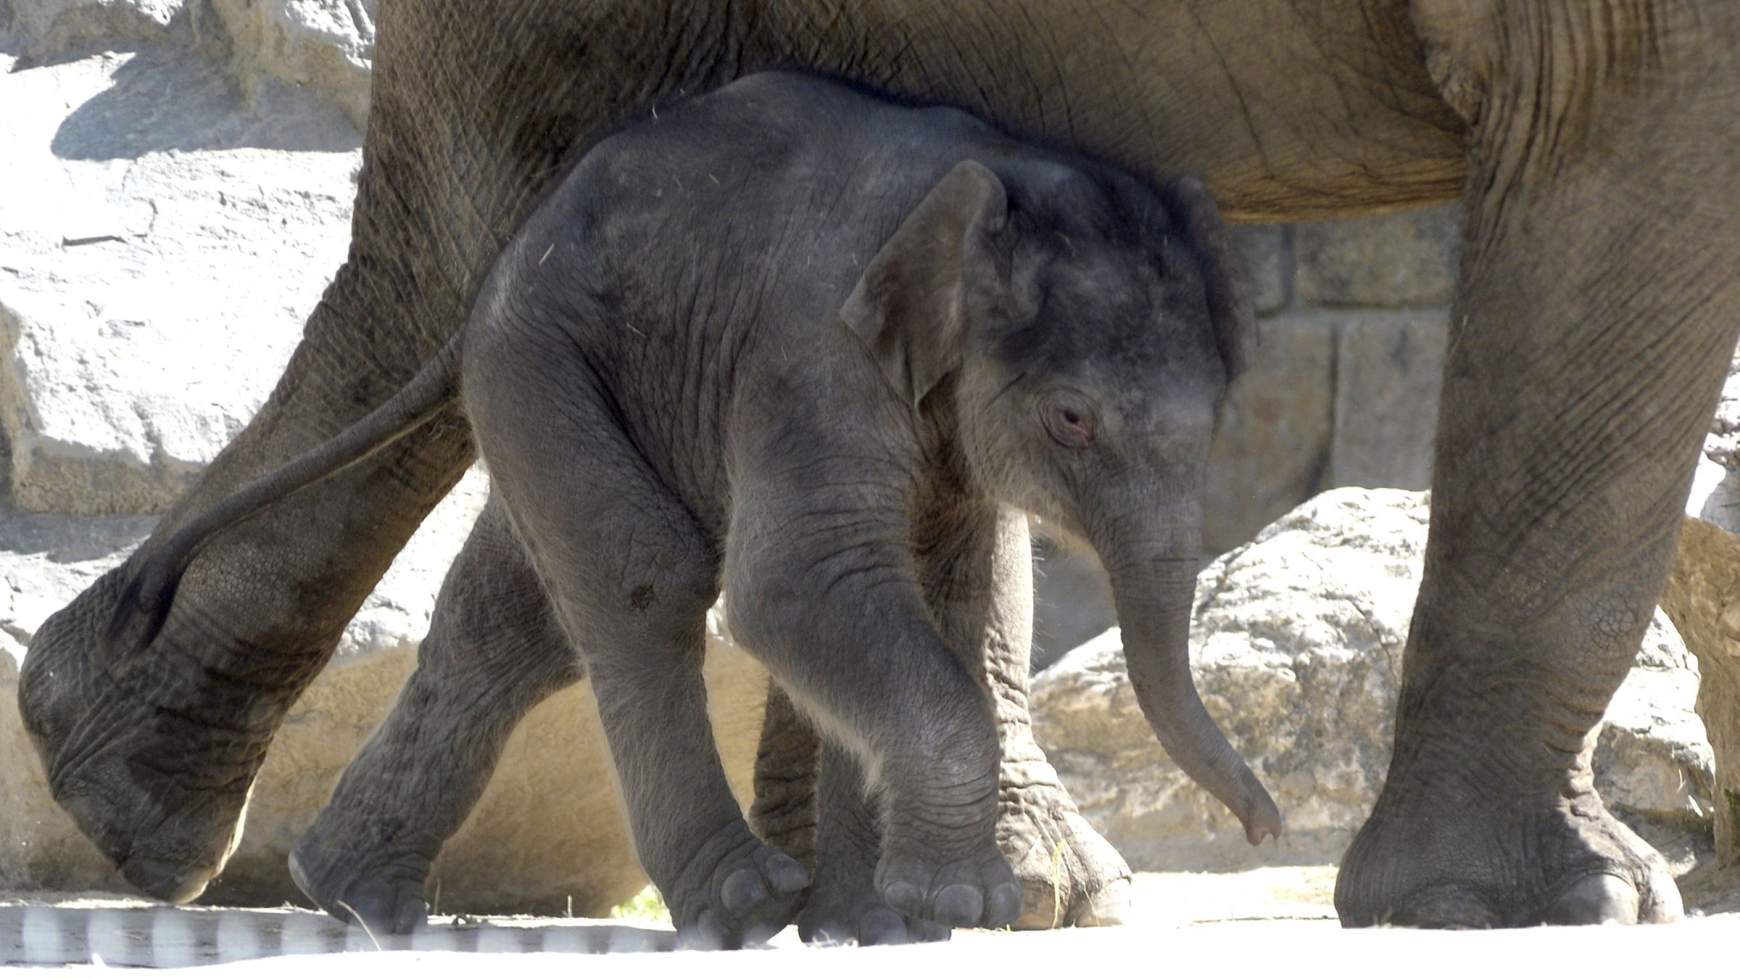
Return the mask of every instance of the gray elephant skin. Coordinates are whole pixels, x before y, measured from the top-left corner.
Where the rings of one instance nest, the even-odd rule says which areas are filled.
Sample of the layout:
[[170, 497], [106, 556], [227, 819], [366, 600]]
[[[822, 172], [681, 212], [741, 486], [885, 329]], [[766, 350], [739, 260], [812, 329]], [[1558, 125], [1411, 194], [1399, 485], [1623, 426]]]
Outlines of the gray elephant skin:
[[[1740, 81], [1740, 6], [1725, 0], [1218, 0], [1067, 1], [1008, 11], [996, 5], [879, 0], [847, 5], [819, 0], [503, 0], [484, 9], [383, 0], [352, 246], [269, 402], [160, 526], [166, 536], [251, 479], [342, 430], [393, 395], [459, 331], [496, 255], [556, 176], [596, 138], [660, 100], [782, 64], [848, 77], [894, 95], [960, 106], [1018, 137], [1071, 146], [1150, 180], [1199, 173], [1231, 220], [1302, 220], [1461, 199], [1467, 227], [1437, 433], [1429, 552], [1407, 651], [1393, 762], [1378, 803], [1341, 866], [1336, 901], [1344, 922], [1466, 926], [1675, 919], [1680, 898], [1661, 858], [1609, 815], [1592, 788], [1589, 737], [1640, 639], [1671, 559], [1696, 453], [1740, 326], [1739, 138], [1732, 124]], [[58, 799], [135, 884], [159, 897], [190, 898], [221, 868], [254, 775], [288, 706], [326, 660], [342, 627], [417, 524], [475, 457], [471, 431], [455, 409], [382, 451], [221, 536], [192, 563], [158, 637], [147, 650], [107, 650], [99, 638], [118, 598], [119, 577], [103, 578], [38, 631], [21, 680], [21, 703]]]
[[[426, 423], [460, 395], [492, 480], [492, 509], [479, 526], [523, 545], [521, 559], [482, 575], [525, 583], [524, 622], [489, 621], [500, 636], [542, 637], [553, 619], [590, 675], [642, 865], [666, 899], [683, 940], [711, 947], [768, 937], [788, 922], [809, 881], [801, 865], [750, 832], [728, 787], [708, 723], [700, 666], [706, 615], [724, 584], [733, 627], [811, 726], [822, 732], [816, 887], [799, 928], [807, 938], [877, 942], [935, 935], [934, 925], [999, 927], [1017, 919], [1022, 892], [995, 843], [1000, 748], [984, 660], [1007, 630], [995, 555], [1029, 511], [1090, 542], [1109, 569], [1130, 642], [1131, 681], [1164, 747], [1241, 818], [1252, 844], [1281, 831], [1277, 808], [1207, 715], [1190, 679], [1187, 637], [1202, 537], [1204, 474], [1217, 406], [1255, 339], [1254, 314], [1235, 286], [1228, 235], [1201, 184], [1185, 178], [1156, 192], [1119, 171], [1012, 141], [958, 109], [901, 107], [815, 76], [765, 72], [672, 105], [590, 149], [506, 247], [464, 332], [403, 390], [361, 423], [135, 554], [109, 641], [118, 649], [149, 647], [190, 559], [212, 535]], [[391, 808], [368, 802], [369, 780], [451, 766], [446, 750], [417, 735], [420, 714], [453, 709], [489, 730], [509, 731], [534, 698], [510, 689], [484, 699], [470, 686], [439, 702], [401, 701], [334, 802], [331, 824], [361, 813], [362, 833], [320, 828], [292, 856], [297, 882], [326, 909], [406, 932], [423, 918], [422, 881], [391, 868], [426, 867], [435, 854], [396, 841], [446, 839], [477, 800], [421, 794]], [[493, 666], [508, 676], [571, 676], [573, 654], [559, 642], [530, 641]], [[481, 787], [484, 778], [440, 773], [445, 782]], [[487, 774], [491, 751], [466, 759]]]

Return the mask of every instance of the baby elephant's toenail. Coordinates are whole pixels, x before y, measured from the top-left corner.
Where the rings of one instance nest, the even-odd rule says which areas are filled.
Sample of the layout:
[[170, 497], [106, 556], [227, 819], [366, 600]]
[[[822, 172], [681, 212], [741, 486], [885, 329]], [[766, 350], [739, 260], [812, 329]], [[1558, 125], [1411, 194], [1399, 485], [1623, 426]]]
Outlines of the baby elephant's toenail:
[[776, 891], [784, 896], [801, 892], [810, 882], [809, 874], [799, 861], [783, 853], [777, 853], [766, 860], [766, 874]]
[[1022, 892], [1020, 884], [1011, 880], [997, 885], [991, 891], [989, 906], [984, 924], [988, 927], [1001, 927], [1011, 924], [1019, 917], [1022, 906]]
[[738, 915], [768, 900], [770, 896], [758, 873], [750, 868], [741, 868], [730, 874], [724, 883], [721, 895], [723, 906], [729, 914]]
[[886, 885], [883, 890], [884, 899], [891, 907], [908, 914], [915, 914], [921, 910], [922, 894], [917, 886], [907, 881], [895, 881]]
[[857, 937], [860, 945], [881, 945], [904, 944], [909, 941], [905, 922], [901, 915], [889, 909], [883, 908], [869, 911], [860, 919], [857, 931]]
[[934, 920], [954, 926], [973, 926], [979, 924], [984, 908], [983, 897], [978, 889], [970, 885], [957, 883], [944, 887], [936, 896]]

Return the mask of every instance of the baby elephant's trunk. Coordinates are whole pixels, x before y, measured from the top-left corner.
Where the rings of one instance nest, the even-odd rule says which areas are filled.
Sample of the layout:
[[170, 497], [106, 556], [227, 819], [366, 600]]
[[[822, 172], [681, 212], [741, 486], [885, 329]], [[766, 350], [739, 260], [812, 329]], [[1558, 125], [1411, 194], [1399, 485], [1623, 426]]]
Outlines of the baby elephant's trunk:
[[1186, 558], [1134, 561], [1107, 560], [1125, 648], [1129, 678], [1145, 716], [1166, 752], [1188, 775], [1226, 805], [1240, 819], [1250, 844], [1257, 845], [1267, 836], [1280, 836], [1283, 824], [1275, 803], [1205, 710], [1190, 672], [1188, 647], [1196, 565]]

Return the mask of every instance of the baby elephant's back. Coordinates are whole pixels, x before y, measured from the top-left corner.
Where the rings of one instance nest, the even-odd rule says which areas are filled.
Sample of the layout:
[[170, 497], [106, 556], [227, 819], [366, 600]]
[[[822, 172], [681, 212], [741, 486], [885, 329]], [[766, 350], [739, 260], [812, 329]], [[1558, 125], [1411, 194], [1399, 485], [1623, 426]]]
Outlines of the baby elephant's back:
[[563, 188], [600, 247], [640, 268], [666, 266], [674, 256], [681, 267], [707, 275], [799, 277], [825, 292], [848, 293], [863, 264], [892, 233], [912, 205], [978, 141], [994, 139], [996, 134], [969, 114], [949, 109], [908, 107], [849, 86], [798, 73], [770, 72], [753, 75], [646, 117], [596, 146]]

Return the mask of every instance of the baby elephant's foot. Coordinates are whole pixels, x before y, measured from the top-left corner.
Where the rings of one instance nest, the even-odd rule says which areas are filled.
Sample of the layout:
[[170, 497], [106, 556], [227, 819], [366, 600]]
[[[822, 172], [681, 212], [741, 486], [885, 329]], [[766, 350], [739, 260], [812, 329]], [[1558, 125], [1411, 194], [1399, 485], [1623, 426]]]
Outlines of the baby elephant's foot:
[[1127, 915], [1132, 876], [1129, 866], [1111, 845], [1085, 821], [1047, 763], [1030, 763], [1004, 766], [997, 836], [1024, 891], [1023, 910], [1014, 927], [1020, 929], [1120, 925]]
[[289, 857], [289, 871], [296, 886], [320, 908], [343, 922], [360, 922], [376, 934], [408, 934], [426, 921], [428, 910], [424, 898], [424, 885], [430, 861], [415, 855], [397, 860], [382, 852], [361, 853], [350, 847], [331, 848], [323, 844], [317, 835], [318, 825], [294, 847]]
[[936, 858], [936, 848], [915, 845], [891, 832], [884, 845], [884, 852], [875, 876], [876, 887], [890, 908], [908, 916], [952, 927], [1000, 928], [1014, 923], [1022, 908], [1022, 889], [995, 844], [992, 832], [988, 828], [982, 845], [974, 848], [968, 857], [950, 860]]
[[703, 844], [664, 895], [678, 933], [679, 947], [695, 949], [736, 948], [765, 942], [791, 921], [810, 882], [809, 874], [797, 860], [757, 839], [740, 820], [727, 826]]
[[805, 943], [843, 944], [855, 941], [860, 946], [901, 944], [946, 941], [951, 931], [944, 925], [907, 915], [891, 908], [878, 891], [875, 882], [874, 849], [868, 862], [843, 853], [831, 852], [818, 863], [815, 885], [797, 921], [800, 937]]
[[933, 790], [925, 795], [898, 797], [885, 818], [882, 851], [875, 877], [876, 888], [890, 907], [904, 914], [951, 927], [1001, 928], [1014, 923], [1022, 908], [1022, 889], [997, 845], [998, 779], [994, 768], [982, 776], [952, 783], [940, 792]]

